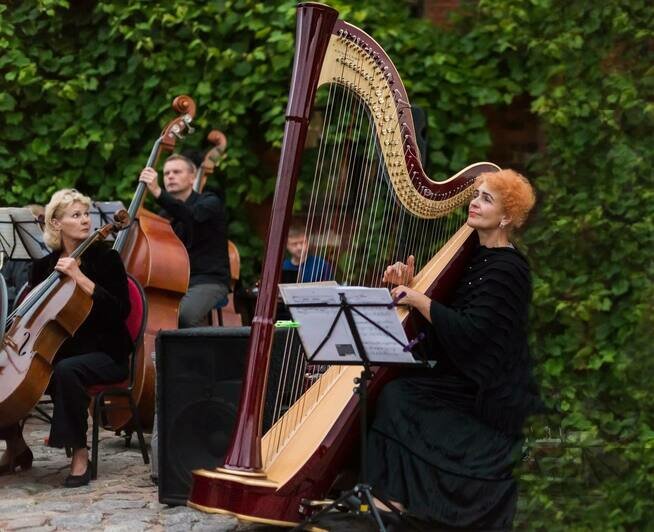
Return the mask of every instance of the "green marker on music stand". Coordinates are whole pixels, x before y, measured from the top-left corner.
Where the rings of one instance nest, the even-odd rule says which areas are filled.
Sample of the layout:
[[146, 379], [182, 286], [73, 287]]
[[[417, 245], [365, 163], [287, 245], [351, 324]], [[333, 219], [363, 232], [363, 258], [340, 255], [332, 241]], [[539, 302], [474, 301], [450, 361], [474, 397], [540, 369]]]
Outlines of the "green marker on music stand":
[[293, 328], [298, 328], [300, 325], [300, 323], [296, 321], [290, 320], [279, 320], [275, 322], [274, 327], [277, 328], [284, 328], [288, 329]]

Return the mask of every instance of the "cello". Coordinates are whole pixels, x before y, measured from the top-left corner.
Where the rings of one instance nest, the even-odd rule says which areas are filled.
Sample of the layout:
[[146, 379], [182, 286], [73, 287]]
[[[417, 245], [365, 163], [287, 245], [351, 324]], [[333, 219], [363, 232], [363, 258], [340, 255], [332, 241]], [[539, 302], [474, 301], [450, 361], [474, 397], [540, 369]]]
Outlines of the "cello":
[[[45, 391], [52, 375], [54, 357], [65, 340], [74, 335], [92, 309], [92, 297], [80, 289], [74, 280], [58, 271], [53, 271], [44, 281], [34, 288], [17, 308], [7, 318], [8, 329], [2, 340], [0, 359], [5, 361], [3, 370], [0, 374], [0, 426], [9, 426], [24, 418], [38, 402]], [[107, 224], [94, 232], [71, 253], [71, 258], [78, 258], [94, 243], [105, 239], [108, 235], [125, 229], [129, 224], [129, 215], [124, 209], [114, 215], [114, 223]]]
[[[303, 385], [308, 363], [290, 340], [284, 350], [277, 380], [268, 379], [281, 263], [294, 205], [306, 206], [308, 247], [329, 250], [324, 258], [337, 267], [336, 282], [351, 286], [379, 286], [385, 266], [404, 259], [415, 250], [417, 272], [412, 287], [440, 301], [447, 301], [475, 244], [473, 230], [465, 225], [465, 204], [472, 194], [477, 175], [500, 169], [488, 161], [472, 164], [444, 181], [433, 180], [423, 169], [408, 95], [396, 67], [381, 46], [362, 30], [338, 18], [338, 11], [321, 3], [307, 2], [297, 6], [296, 49], [284, 133], [260, 287], [248, 348], [248, 357], [234, 433], [222, 467], [195, 470], [188, 506], [207, 512], [235, 515], [240, 519], [272, 525], [294, 526], [323, 504], [333, 482], [349, 458], [358, 430], [358, 401], [353, 392], [353, 380], [362, 373], [359, 366], [331, 366], [316, 376], [308, 388]], [[316, 126], [322, 131], [318, 148], [307, 161], [315, 160], [315, 172], [300, 172], [310, 120], [323, 121]], [[369, 387], [371, 399], [390, 376], [386, 368], [373, 368], [374, 377]], [[273, 396], [270, 429], [263, 433], [264, 409], [267, 397]], [[313, 114], [314, 105], [325, 106]], [[323, 97], [315, 95], [324, 86]], [[295, 197], [298, 191], [310, 197]]]
[[[146, 293], [148, 304], [148, 317], [142, 344], [137, 347], [133, 392], [133, 399], [140, 416], [141, 426], [146, 430], [152, 428], [155, 404], [155, 371], [152, 357], [155, 347], [155, 337], [159, 330], [176, 329], [178, 325], [178, 311], [180, 300], [187, 293], [190, 271], [189, 258], [185, 247], [174, 232], [168, 220], [142, 207], [147, 185], [139, 181], [128, 211], [133, 220], [129, 230], [120, 234], [113, 246], [121, 255], [127, 272], [137, 279]], [[162, 152], [172, 152], [178, 139], [192, 131], [190, 126], [196, 110], [195, 102], [189, 96], [181, 95], [174, 99], [172, 107], [178, 115], [166, 125], [161, 134], [152, 147], [146, 166], [154, 167]], [[125, 399], [125, 408], [112, 409], [108, 412], [106, 428], [118, 431], [130, 429], [131, 414]]]

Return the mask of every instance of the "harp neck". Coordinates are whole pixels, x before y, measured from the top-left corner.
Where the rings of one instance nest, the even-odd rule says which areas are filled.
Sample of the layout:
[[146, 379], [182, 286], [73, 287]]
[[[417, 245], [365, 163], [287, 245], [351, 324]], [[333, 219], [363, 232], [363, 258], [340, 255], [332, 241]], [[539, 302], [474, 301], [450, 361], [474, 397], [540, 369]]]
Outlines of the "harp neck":
[[286, 122], [268, 235], [263, 270], [248, 349], [248, 359], [243, 387], [236, 427], [230, 447], [226, 455], [224, 467], [233, 470], [250, 472], [262, 470], [262, 463], [260, 446], [262, 426], [262, 405], [272, 341], [273, 325], [276, 310], [278, 283], [300, 165], [301, 155], [305, 142], [313, 102], [318, 85], [320, 70], [338, 13], [333, 9], [321, 4], [306, 3], [298, 6], [296, 31], [297, 39], [291, 87], [286, 114]]

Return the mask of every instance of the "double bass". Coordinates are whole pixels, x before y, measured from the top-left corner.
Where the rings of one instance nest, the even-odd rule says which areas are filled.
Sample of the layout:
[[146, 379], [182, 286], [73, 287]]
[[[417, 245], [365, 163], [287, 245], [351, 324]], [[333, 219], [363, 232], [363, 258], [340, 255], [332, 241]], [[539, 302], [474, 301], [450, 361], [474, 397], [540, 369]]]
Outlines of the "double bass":
[[[116, 240], [113, 247], [119, 252], [128, 272], [139, 281], [146, 294], [148, 306], [148, 317], [142, 345], [137, 348], [133, 391], [132, 396], [140, 416], [141, 425], [145, 430], [151, 429], [153, 424], [156, 376], [152, 357], [155, 347], [155, 337], [159, 330], [174, 329], [178, 327], [178, 312], [180, 300], [188, 290], [190, 264], [186, 248], [174, 232], [169, 221], [145, 209], [142, 205], [146, 191], [146, 184], [139, 182], [128, 210], [133, 221], [128, 231], [123, 232]], [[172, 108], [178, 115], [167, 124], [153, 146], [146, 166], [154, 167], [162, 153], [174, 151], [177, 140], [192, 130], [190, 126], [196, 111], [196, 105], [190, 96], [180, 95], [173, 100]], [[110, 409], [107, 415], [107, 426], [116, 431], [129, 429], [131, 416], [129, 408]]]
[[213, 129], [207, 136], [207, 140], [213, 145], [205, 154], [201, 166], [197, 169], [196, 176], [193, 186], [195, 192], [201, 193], [206, 183], [208, 176], [213, 173], [216, 165], [225, 155], [227, 144], [227, 139], [223, 132]]
[[[465, 224], [467, 204], [479, 173], [499, 170], [493, 163], [474, 163], [441, 182], [430, 178], [423, 169], [409, 99], [396, 67], [380, 45], [370, 35], [338, 18], [338, 12], [325, 4], [303, 3], [297, 7], [296, 47], [286, 120], [258, 300], [248, 348], [248, 356], [236, 424], [222, 467], [194, 471], [188, 506], [204, 511], [234, 515], [244, 520], [291, 527], [316, 510], [328, 495], [330, 487], [355, 448], [358, 434], [358, 405], [352, 383], [362, 370], [357, 366], [333, 366], [313, 376], [307, 387], [305, 376], [311, 371], [296, 343], [288, 339], [281, 361], [274, 360], [276, 380], [268, 379], [280, 269], [291, 218], [306, 220], [305, 230], [310, 248], [324, 250], [324, 258], [336, 268], [336, 282], [347, 285], [380, 286], [385, 267], [414, 253], [417, 273], [411, 286], [436, 299], [446, 302], [475, 244], [475, 234]], [[371, 400], [390, 376], [386, 368], [373, 368], [374, 376], [369, 387]], [[321, 132], [318, 146], [306, 141], [311, 121], [313, 130]], [[264, 408], [271, 427], [263, 434]], [[408, 328], [412, 321], [402, 312], [400, 316]], [[315, 169], [302, 168], [311, 160]], [[304, 210], [294, 213], [294, 205]]]
[[[201, 193], [206, 185], [207, 179], [214, 172], [215, 168], [219, 161], [225, 158], [227, 146], [227, 139], [224, 133], [220, 130], [214, 129], [209, 132], [207, 139], [213, 146], [206, 151], [202, 163], [198, 168], [193, 186], [195, 192]], [[229, 263], [230, 267], [230, 290], [233, 290], [235, 282], [238, 281], [240, 274], [240, 257], [238, 249], [232, 241], [228, 239], [227, 243]], [[211, 311], [210, 325], [222, 324], [222, 318], [218, 318], [217, 309]]]
[[[8, 328], [2, 340], [0, 356], [4, 366], [0, 372], [0, 426], [9, 426], [24, 418], [38, 402], [45, 391], [52, 375], [54, 357], [65, 340], [74, 335], [92, 310], [92, 298], [78, 287], [74, 280], [58, 271], [53, 271], [48, 277], [31, 291], [23, 301], [7, 318]], [[129, 215], [124, 209], [115, 213], [114, 222], [106, 225], [95, 231], [70, 254], [71, 258], [79, 258], [95, 242], [103, 240], [110, 234], [125, 229], [129, 223]]]

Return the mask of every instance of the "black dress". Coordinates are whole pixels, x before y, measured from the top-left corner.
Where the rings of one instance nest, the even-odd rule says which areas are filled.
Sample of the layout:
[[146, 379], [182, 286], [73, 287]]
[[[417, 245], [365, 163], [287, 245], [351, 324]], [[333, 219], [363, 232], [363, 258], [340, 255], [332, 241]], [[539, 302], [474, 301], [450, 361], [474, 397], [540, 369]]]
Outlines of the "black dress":
[[531, 376], [531, 366], [527, 345], [527, 317], [531, 291], [529, 268], [525, 258], [513, 248], [488, 248], [479, 246], [467, 267], [449, 307], [432, 301], [431, 314], [430, 346], [438, 362], [435, 370], [407, 373], [385, 386], [376, 407], [376, 415], [370, 430], [368, 452], [368, 473], [373, 490], [382, 497], [401, 502], [411, 514], [447, 528], [511, 529], [517, 499], [517, 488], [511, 472], [520, 455], [522, 440], [521, 431], [525, 418], [541, 404]]

